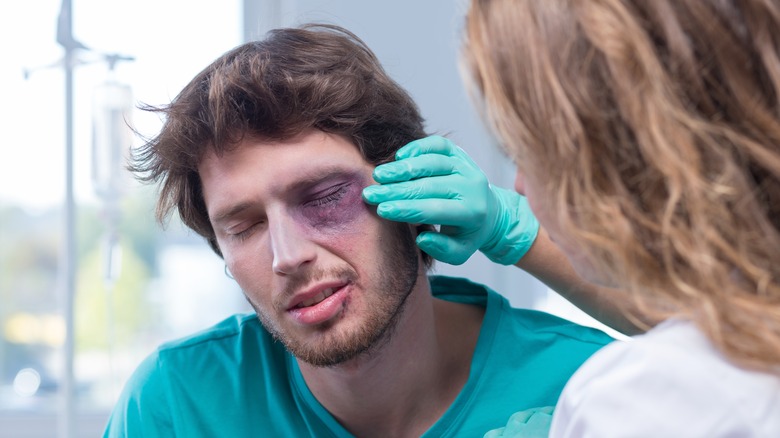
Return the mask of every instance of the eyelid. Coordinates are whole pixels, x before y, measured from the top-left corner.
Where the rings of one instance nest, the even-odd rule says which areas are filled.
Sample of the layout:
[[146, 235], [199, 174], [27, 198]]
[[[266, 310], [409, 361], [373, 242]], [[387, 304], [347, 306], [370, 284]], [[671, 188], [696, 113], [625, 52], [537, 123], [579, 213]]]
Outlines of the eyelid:
[[244, 240], [257, 230], [257, 228], [266, 222], [262, 220], [251, 222], [249, 226], [237, 232], [231, 232], [230, 230], [226, 230], [226, 234], [232, 239], [240, 241]]
[[224, 234], [231, 237], [257, 225], [263, 224], [267, 221], [264, 217], [254, 216], [248, 216], [243, 218], [235, 218], [235, 220], [229, 223], [225, 224], [221, 229]]
[[[338, 200], [345, 194], [347, 189], [351, 184], [351, 182], [343, 182], [332, 186], [313, 195], [313, 198], [303, 204], [306, 206], [318, 206]], [[334, 198], [336, 199], [329, 199]]]
[[325, 197], [338, 191], [342, 188], [351, 184], [350, 182], [341, 182], [331, 185], [324, 189], [317, 192], [313, 193], [312, 198], [318, 198]]

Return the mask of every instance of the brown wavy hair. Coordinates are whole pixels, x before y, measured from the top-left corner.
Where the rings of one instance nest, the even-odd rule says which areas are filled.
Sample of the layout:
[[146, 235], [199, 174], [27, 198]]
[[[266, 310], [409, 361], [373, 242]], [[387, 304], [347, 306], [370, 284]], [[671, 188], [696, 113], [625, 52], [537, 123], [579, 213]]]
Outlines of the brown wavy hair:
[[556, 223], [581, 245], [603, 277], [626, 290], [645, 317], [658, 320], [677, 316], [692, 319], [720, 350], [742, 365], [780, 373], [780, 4], [768, 0], [473, 0], [467, 19], [463, 58], [477, 103], [519, 170], [546, 182], [541, 190], [556, 213]]
[[[221, 254], [206, 208], [197, 167], [204, 153], [211, 148], [219, 155], [234, 147], [246, 136], [272, 140], [287, 140], [311, 128], [344, 136], [352, 141], [369, 163], [376, 165], [393, 160], [395, 152], [406, 143], [426, 136], [418, 108], [408, 93], [389, 77], [372, 51], [354, 34], [337, 26], [321, 24], [307, 24], [300, 27], [271, 30], [264, 40], [243, 44], [221, 56], [197, 75], [170, 104], [161, 106], [144, 105], [141, 109], [162, 114], [165, 119], [161, 132], [132, 153], [129, 169], [143, 182], [161, 182], [156, 218], [163, 224], [173, 210], [177, 210], [183, 223], [205, 238], [216, 253]], [[423, 260], [429, 268], [433, 259], [423, 252]]]

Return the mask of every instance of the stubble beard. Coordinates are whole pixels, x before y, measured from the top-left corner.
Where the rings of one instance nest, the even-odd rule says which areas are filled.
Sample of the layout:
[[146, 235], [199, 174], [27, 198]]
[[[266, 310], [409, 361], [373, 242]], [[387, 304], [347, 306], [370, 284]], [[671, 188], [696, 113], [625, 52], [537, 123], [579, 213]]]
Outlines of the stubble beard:
[[[320, 328], [323, 332], [330, 331], [315, 341], [308, 341], [289, 334], [270, 316], [256, 305], [247, 297], [263, 326], [277, 340], [296, 358], [316, 367], [333, 367], [363, 356], [367, 357], [387, 343], [392, 337], [403, 312], [408, 298], [416, 285], [419, 266], [418, 253], [414, 238], [408, 225], [399, 223], [389, 223], [392, 228], [388, 233], [387, 246], [381, 253], [381, 257], [377, 263], [376, 277], [360, 284], [369, 284], [369, 288], [360, 288], [365, 295], [374, 294], [377, 299], [373, 300], [365, 311], [370, 313], [364, 317], [360, 325], [347, 330], [337, 331], [332, 327], [334, 323], [323, 324]], [[342, 278], [357, 279], [357, 274], [350, 267], [332, 272], [317, 271], [305, 273], [303, 277], [295, 279], [292, 283], [300, 285], [308, 284], [321, 278]]]

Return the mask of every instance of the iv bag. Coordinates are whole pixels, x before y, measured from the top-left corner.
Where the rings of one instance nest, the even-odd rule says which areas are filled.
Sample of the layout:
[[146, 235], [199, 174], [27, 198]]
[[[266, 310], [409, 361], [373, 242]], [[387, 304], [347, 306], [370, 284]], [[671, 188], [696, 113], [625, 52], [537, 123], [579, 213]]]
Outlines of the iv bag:
[[99, 197], [111, 199], [121, 194], [130, 177], [125, 167], [127, 157], [132, 144], [132, 131], [129, 126], [132, 107], [132, 91], [130, 86], [110, 81], [97, 86], [94, 91], [93, 102], [92, 179], [94, 190]]

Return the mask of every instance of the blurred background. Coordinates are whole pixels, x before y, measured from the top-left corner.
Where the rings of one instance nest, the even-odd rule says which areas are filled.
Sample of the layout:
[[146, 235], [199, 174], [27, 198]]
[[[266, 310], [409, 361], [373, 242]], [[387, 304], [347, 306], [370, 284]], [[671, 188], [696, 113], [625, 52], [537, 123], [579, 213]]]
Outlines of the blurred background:
[[[127, 125], [150, 137], [162, 126], [159, 117], [138, 111], [138, 104], [167, 104], [194, 75], [224, 52], [245, 41], [260, 38], [268, 29], [314, 21], [339, 24], [355, 32], [375, 51], [392, 77], [410, 92], [420, 106], [429, 132], [447, 135], [466, 150], [498, 186], [512, 187], [514, 174], [511, 164], [497, 149], [471, 105], [459, 74], [458, 53], [465, 2], [461, 0], [366, 2], [343, 0], [70, 0], [8, 0], [0, 3], [0, 36], [4, 57], [0, 74], [0, 150], [0, 437], [98, 437], [122, 386], [137, 364], [161, 342], [196, 332], [234, 313], [250, 311], [237, 285], [224, 275], [224, 265], [202, 240], [173, 218], [164, 229], [153, 220], [156, 188], [137, 184], [123, 168], [128, 149], [142, 142]], [[462, 266], [436, 265], [435, 273], [468, 277], [507, 295], [515, 306], [545, 310], [611, 332], [516, 268], [493, 265], [479, 253]]]

